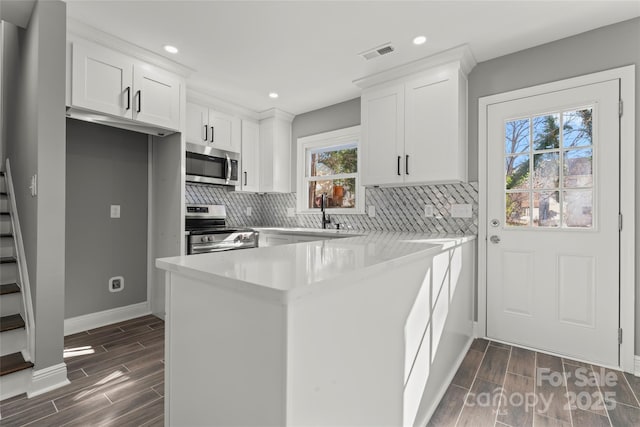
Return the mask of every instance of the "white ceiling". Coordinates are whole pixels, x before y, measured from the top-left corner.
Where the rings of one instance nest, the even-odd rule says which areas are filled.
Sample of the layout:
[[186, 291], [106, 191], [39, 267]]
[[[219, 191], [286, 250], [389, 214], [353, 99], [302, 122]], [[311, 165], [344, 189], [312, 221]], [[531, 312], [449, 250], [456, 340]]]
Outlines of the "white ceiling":
[[[640, 16], [640, 0], [626, 1], [341, 1], [144, 1], [66, 0], [68, 16], [195, 69], [188, 83], [220, 99], [235, 103], [259, 112], [275, 107], [294, 114], [298, 114], [360, 96], [352, 80], [467, 43], [479, 62], [617, 22]], [[397, 50], [389, 55], [365, 62], [357, 53], [391, 41]], [[425, 35], [430, 39], [423, 46], [414, 46], [411, 42], [416, 35]], [[162, 50], [164, 44], [172, 44], [180, 49], [179, 55], [170, 55]], [[281, 96], [275, 101], [267, 96], [272, 90]]]

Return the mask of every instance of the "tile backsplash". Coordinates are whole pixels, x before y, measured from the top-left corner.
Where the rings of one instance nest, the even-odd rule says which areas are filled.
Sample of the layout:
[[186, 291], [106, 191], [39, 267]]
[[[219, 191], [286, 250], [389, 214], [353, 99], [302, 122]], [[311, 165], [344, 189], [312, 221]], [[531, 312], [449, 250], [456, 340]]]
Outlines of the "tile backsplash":
[[[380, 230], [425, 232], [434, 233], [477, 234], [478, 224], [478, 183], [461, 183], [457, 184], [427, 185], [421, 186], [366, 188], [365, 193], [365, 206], [375, 206], [376, 214], [374, 218], [361, 214], [331, 214], [332, 221], [340, 223], [343, 227], [355, 230]], [[292, 217], [287, 217], [287, 208], [296, 208], [296, 193], [259, 194], [230, 191], [225, 187], [203, 184], [187, 183], [186, 188], [186, 203], [225, 204], [227, 208], [227, 223], [231, 226], [295, 227], [314, 228], [321, 228], [321, 214], [297, 214]], [[472, 204], [472, 218], [452, 218], [449, 212], [452, 204]], [[429, 218], [424, 215], [425, 205], [433, 206], [434, 216]], [[251, 207], [251, 215], [247, 215], [247, 207]]]

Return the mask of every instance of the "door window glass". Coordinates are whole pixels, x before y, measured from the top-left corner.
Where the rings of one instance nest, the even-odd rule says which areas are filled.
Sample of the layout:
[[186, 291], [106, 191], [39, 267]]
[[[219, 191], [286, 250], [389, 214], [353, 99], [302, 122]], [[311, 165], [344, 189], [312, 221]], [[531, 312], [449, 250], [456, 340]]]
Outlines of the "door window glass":
[[593, 228], [593, 191], [594, 175], [593, 158], [594, 154], [592, 121], [593, 107], [589, 107], [553, 112], [505, 121], [504, 127], [505, 145], [505, 224], [509, 227], [550, 228]]

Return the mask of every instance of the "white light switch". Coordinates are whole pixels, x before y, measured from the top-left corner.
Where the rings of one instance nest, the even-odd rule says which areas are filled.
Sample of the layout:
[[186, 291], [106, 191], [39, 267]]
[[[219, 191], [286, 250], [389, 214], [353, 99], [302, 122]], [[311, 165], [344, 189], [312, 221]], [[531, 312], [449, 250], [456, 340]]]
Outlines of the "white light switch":
[[472, 216], [472, 205], [470, 204], [452, 204], [451, 207], [450, 211], [451, 217], [467, 218], [471, 218]]
[[110, 217], [113, 218], [120, 218], [120, 205], [111, 205], [110, 208]]
[[367, 212], [369, 217], [373, 218], [374, 217], [376, 216], [376, 211], [375, 206], [368, 206]]
[[287, 210], [287, 217], [295, 217], [295, 208], [292, 207], [288, 207]]
[[252, 214], [252, 207], [248, 206], [250, 207], [246, 207], [246, 214], [247, 216], [251, 216]]

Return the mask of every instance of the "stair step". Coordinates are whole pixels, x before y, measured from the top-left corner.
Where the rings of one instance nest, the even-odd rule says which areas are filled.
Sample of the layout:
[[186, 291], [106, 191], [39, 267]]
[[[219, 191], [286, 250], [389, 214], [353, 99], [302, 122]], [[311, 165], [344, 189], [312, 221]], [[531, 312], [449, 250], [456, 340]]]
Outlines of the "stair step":
[[0, 264], [5, 264], [16, 263], [16, 257], [4, 257], [0, 258]]
[[20, 313], [11, 315], [0, 317], [0, 332], [8, 331], [25, 327], [25, 323]]
[[23, 370], [31, 368], [35, 365], [31, 362], [25, 361], [21, 353], [17, 352], [0, 357], [0, 376], [2, 376]]
[[15, 283], [8, 283], [10, 284], [6, 284], [0, 285], [0, 295], [4, 295], [22, 292], [19, 286]]
[[0, 238], [11, 238], [13, 237], [13, 233], [0, 233]]

